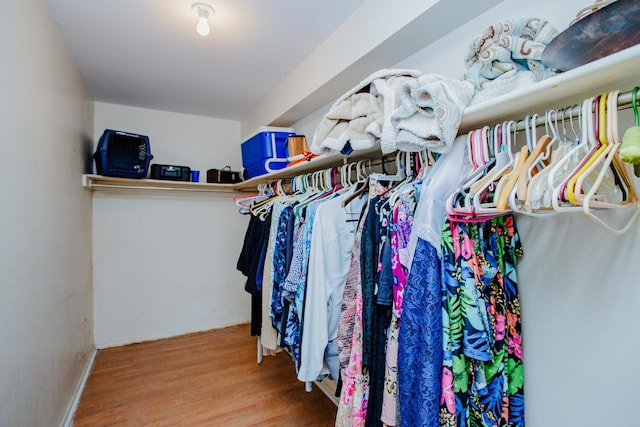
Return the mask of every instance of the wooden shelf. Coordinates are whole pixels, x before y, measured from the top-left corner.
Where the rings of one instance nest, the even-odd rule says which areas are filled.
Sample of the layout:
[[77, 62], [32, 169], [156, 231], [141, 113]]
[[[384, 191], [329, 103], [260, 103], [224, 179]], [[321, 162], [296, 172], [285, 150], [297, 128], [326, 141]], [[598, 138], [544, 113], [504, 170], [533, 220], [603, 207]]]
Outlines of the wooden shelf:
[[[512, 91], [488, 101], [468, 107], [460, 124], [459, 133], [508, 120], [521, 120], [528, 114], [544, 114], [545, 110], [561, 108], [579, 103], [585, 98], [616, 89], [630, 90], [636, 85], [640, 85], [640, 44], [614, 54], [524, 88]], [[366, 150], [354, 151], [348, 157], [340, 154], [320, 156], [310, 161], [276, 171], [235, 184], [212, 184], [153, 180], [147, 179], [141, 180], [88, 175], [83, 175], [83, 186], [94, 190], [99, 189], [119, 188], [149, 190], [177, 190], [197, 192], [224, 192], [255, 191], [258, 185], [267, 182], [284, 179], [318, 170], [340, 165], [347, 161], [375, 158], [381, 157], [380, 146]]]
[[82, 183], [83, 187], [93, 190], [124, 189], [172, 191], [209, 192], [254, 192], [259, 184], [289, 178], [309, 172], [333, 167], [348, 162], [381, 157], [380, 146], [371, 149], [355, 151], [349, 156], [339, 154], [318, 156], [307, 162], [302, 163], [234, 184], [220, 184], [198, 183], [179, 181], [144, 179], [137, 179], [110, 177], [100, 175], [84, 174]]
[[164, 180], [120, 178], [97, 175], [85, 174], [82, 181], [83, 187], [93, 190], [114, 189], [147, 190], [174, 191], [205, 192], [236, 192], [235, 184], [214, 184]]

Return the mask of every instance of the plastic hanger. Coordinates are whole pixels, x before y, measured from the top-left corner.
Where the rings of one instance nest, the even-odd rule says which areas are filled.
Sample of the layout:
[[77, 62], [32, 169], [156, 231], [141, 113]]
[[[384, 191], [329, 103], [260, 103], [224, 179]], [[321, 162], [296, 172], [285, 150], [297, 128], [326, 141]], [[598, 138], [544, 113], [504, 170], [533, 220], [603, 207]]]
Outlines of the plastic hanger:
[[520, 174], [520, 172], [525, 165], [529, 154], [529, 149], [527, 146], [523, 146], [520, 151], [511, 174], [500, 190], [496, 204], [496, 208], [499, 212], [503, 212], [507, 211], [508, 205], [508, 201], [510, 194], [516, 183]]
[[629, 203], [632, 190], [630, 178], [626, 166], [622, 164], [617, 154], [621, 142], [619, 137], [617, 116], [618, 112], [617, 100], [620, 90], [608, 94], [607, 103], [604, 109], [600, 107], [600, 121], [599, 126], [601, 130], [598, 136], [601, 142], [607, 145], [605, 149], [576, 182], [576, 187], [574, 193], [577, 203], [582, 205], [583, 199], [582, 183], [597, 169], [601, 162], [607, 159], [605, 168], [599, 170], [603, 177], [600, 181], [596, 199], [591, 202], [590, 207], [616, 208], [623, 207]]
[[551, 196], [551, 204], [554, 210], [558, 212], [567, 212], [576, 210], [576, 206], [572, 204], [564, 197], [566, 185], [576, 170], [584, 163], [587, 156], [591, 150], [591, 145], [595, 137], [593, 105], [599, 97], [584, 100], [581, 106], [580, 134], [579, 141], [558, 163], [556, 167], [550, 172], [548, 180], [549, 186], [553, 188]]
[[[490, 188], [495, 187], [493, 194], [495, 194], [499, 180], [511, 173], [516, 159], [512, 152], [511, 146], [515, 140], [516, 125], [515, 121], [505, 122], [494, 130], [495, 139], [494, 149], [496, 153], [496, 164], [484, 177], [479, 180], [472, 186], [471, 191], [473, 195], [473, 205], [475, 213], [481, 215], [501, 215], [505, 212], [497, 212], [495, 199], [491, 193]], [[514, 132], [512, 141], [511, 134], [511, 129], [513, 126]]]
[[[617, 118], [615, 121], [615, 133], [612, 117], [617, 117], [617, 101], [613, 107], [615, 111], [611, 111], [610, 102], [613, 96], [617, 100], [618, 91], [604, 95], [601, 99], [599, 107], [599, 123], [598, 127], [599, 131], [598, 136], [601, 146], [586, 166], [581, 175], [576, 179], [573, 194], [574, 200], [570, 200], [576, 204], [582, 204], [583, 200], [582, 193], [582, 188], [586, 179], [591, 177], [594, 172], [608, 156], [612, 149], [617, 149], [615, 143], [618, 138], [614, 133], [617, 134]], [[599, 168], [602, 174], [609, 173], [611, 185], [608, 185], [609, 189], [601, 194], [600, 198], [601, 200], [605, 197], [613, 197], [616, 189], [614, 179], [611, 174], [613, 172], [608, 170], [609, 161], [606, 168]], [[591, 206], [615, 208], [621, 205], [606, 203], [594, 200]], [[618, 197], [621, 197], [619, 190]]]
[[590, 146], [595, 142], [593, 105], [598, 98], [590, 98], [583, 101], [581, 108], [581, 119], [580, 124], [581, 132], [579, 142], [559, 161], [557, 165], [550, 173], [548, 180], [548, 185], [553, 188], [551, 196], [551, 204], [554, 210], [559, 212], [563, 212], [575, 210], [575, 205], [569, 203], [567, 199], [564, 197], [566, 185], [575, 172], [586, 160], [591, 149]]
[[264, 220], [269, 212], [272, 206], [282, 196], [281, 181], [274, 181], [270, 183], [273, 194], [273, 196], [265, 200], [258, 202], [251, 206], [249, 210], [251, 214], [258, 217], [262, 220]]
[[[383, 168], [383, 173], [371, 173], [369, 176], [378, 182], [387, 181], [392, 182], [396, 182], [404, 180], [406, 178], [405, 167], [402, 160], [402, 152], [398, 151], [395, 157], [396, 173], [392, 175], [387, 173]], [[384, 158], [381, 163], [384, 168]]]
[[594, 146], [588, 155], [586, 160], [569, 180], [566, 187], [566, 196], [567, 200], [574, 204], [578, 204], [575, 194], [576, 186], [577, 181], [588, 169], [607, 149], [608, 144], [606, 136], [606, 130], [602, 127], [605, 123], [606, 105], [608, 94], [603, 94], [598, 99], [595, 111], [596, 113], [594, 118], [595, 132], [595, 142]]
[[[586, 172], [591, 170], [594, 163], [600, 162], [610, 149], [606, 132], [606, 104], [608, 93], [599, 97], [596, 106], [595, 104], [593, 125], [589, 131], [588, 136], [592, 144], [591, 151], [587, 154], [577, 170], [566, 184], [566, 193], [564, 198], [572, 203], [579, 205], [581, 204], [581, 200], [578, 195], [580, 191], [577, 187], [578, 180], [582, 182], [581, 178]], [[608, 194], [615, 194], [615, 184], [622, 194], [621, 199], [625, 201], [628, 197], [628, 192], [629, 184], [626, 175], [625, 167], [620, 165], [620, 161], [616, 159], [610, 173], [604, 172], [607, 179], [604, 189], [608, 188], [612, 190]], [[617, 102], [616, 104], [616, 115], [617, 113]]]
[[[501, 189], [501, 197], [499, 201], [508, 205], [513, 212], [528, 214], [534, 214], [525, 209], [525, 203], [528, 185], [534, 168], [536, 167], [536, 163], [547, 153], [548, 146], [554, 139], [548, 135], [543, 135], [537, 142], [533, 143], [531, 138], [536, 135], [535, 131], [527, 130], [527, 134], [529, 138], [527, 145], [521, 152], [521, 158], [526, 158], [515, 167], [507, 183], [507, 187]], [[536, 126], [535, 118], [524, 128]], [[506, 205], [500, 204], [496, 206], [499, 209]], [[527, 152], [529, 147], [533, 147], [533, 151]], [[508, 191], [505, 199], [505, 191]]]
[[456, 190], [447, 199], [446, 205], [448, 214], [452, 217], [459, 216], [463, 218], [470, 216], [475, 216], [473, 205], [469, 191], [474, 182], [483, 177], [491, 167], [495, 165], [496, 159], [491, 159], [483, 165], [481, 161], [484, 150], [476, 147], [479, 144], [486, 144], [487, 129], [484, 130], [480, 129], [472, 131], [467, 134], [467, 146], [468, 156], [472, 169], [468, 176], [461, 182]]
[[[527, 187], [527, 192], [524, 206], [524, 210], [531, 214], [535, 211], [542, 211], [545, 215], [558, 213], [552, 209], [550, 202], [545, 204], [545, 194], [549, 194], [548, 176], [553, 169], [568, 150], [572, 143], [568, 139], [564, 119], [566, 109], [561, 110], [548, 111], [545, 115], [549, 130], [554, 140], [549, 144], [553, 144], [557, 141], [558, 148], [552, 152], [549, 164], [537, 174], [531, 178]], [[560, 138], [558, 127], [558, 118], [559, 114], [562, 119], [562, 129], [563, 137]], [[570, 107], [569, 111], [571, 115], [574, 107]], [[571, 117], [571, 126], [573, 126], [573, 117]], [[577, 134], [574, 133], [577, 140]]]
[[628, 175], [628, 171], [625, 167], [623, 179], [628, 182], [629, 188], [629, 197], [627, 207], [631, 204], [635, 204], [634, 212], [622, 228], [616, 229], [612, 227], [593, 214], [591, 210], [592, 206], [592, 199], [595, 195], [609, 165], [613, 161], [620, 161], [617, 151], [621, 143], [618, 132], [617, 125], [617, 97], [618, 93], [616, 91], [615, 96], [615, 102], [612, 98], [610, 105], [609, 124], [611, 131], [609, 135], [613, 143], [613, 147], [610, 155], [608, 155], [604, 165], [592, 187], [585, 195], [582, 206], [584, 214], [589, 218], [608, 231], [618, 235], [627, 232], [633, 224], [635, 220], [640, 212], [640, 203], [638, 203], [637, 192], [634, 180]]

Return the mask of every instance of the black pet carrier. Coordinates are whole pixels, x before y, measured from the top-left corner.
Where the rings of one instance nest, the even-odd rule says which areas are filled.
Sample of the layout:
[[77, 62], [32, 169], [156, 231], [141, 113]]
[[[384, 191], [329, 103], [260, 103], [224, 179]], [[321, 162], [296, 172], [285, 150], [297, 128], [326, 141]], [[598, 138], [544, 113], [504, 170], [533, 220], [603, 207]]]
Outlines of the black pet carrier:
[[106, 176], [133, 178], [141, 179], [146, 177], [148, 172], [150, 162], [153, 157], [150, 151], [149, 139], [147, 136], [106, 129], [100, 139], [98, 146], [93, 156], [96, 164], [97, 173]]

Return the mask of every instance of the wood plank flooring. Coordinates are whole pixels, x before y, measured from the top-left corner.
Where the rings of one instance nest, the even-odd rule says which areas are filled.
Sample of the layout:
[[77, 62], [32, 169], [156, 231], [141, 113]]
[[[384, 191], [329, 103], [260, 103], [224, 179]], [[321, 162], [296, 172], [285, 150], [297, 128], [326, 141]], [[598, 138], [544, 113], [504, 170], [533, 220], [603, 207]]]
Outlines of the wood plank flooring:
[[233, 327], [103, 350], [99, 351], [75, 416], [73, 426], [282, 426], [333, 426], [335, 421], [336, 407], [316, 386], [311, 393], [305, 392], [303, 383], [296, 380], [293, 362], [288, 355], [265, 356], [261, 365], [256, 364], [256, 337], [251, 337], [248, 324]]

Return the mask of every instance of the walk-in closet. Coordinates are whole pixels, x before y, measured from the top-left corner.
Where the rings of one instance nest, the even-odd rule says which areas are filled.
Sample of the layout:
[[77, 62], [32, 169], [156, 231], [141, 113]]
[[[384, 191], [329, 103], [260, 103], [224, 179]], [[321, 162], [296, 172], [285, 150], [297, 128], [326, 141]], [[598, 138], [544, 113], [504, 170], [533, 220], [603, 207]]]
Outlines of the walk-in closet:
[[[7, 0], [0, 7], [4, 60], [0, 84], [5, 172], [0, 311], [0, 426], [429, 426], [595, 427], [640, 425], [634, 407], [640, 370], [634, 362], [640, 318], [640, 282], [635, 267], [640, 249], [640, 5], [636, 0], [518, 0], [332, 1], [316, 5], [284, 1], [164, 1]], [[126, 175], [105, 147], [111, 134], [147, 143]], [[256, 164], [249, 141], [264, 142]]]

